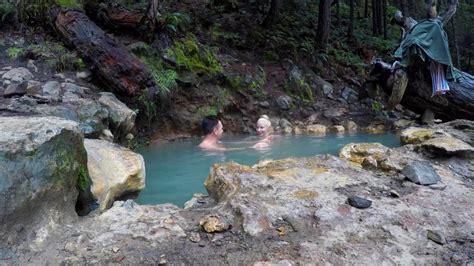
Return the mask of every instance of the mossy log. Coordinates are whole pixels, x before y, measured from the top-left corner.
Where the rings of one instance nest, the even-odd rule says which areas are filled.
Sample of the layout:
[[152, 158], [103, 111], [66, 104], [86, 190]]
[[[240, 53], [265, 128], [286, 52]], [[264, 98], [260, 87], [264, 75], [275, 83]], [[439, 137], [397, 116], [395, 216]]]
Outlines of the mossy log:
[[156, 85], [152, 76], [146, 65], [140, 61], [137, 57], [127, 51], [127, 49], [119, 42], [109, 36], [86, 16], [82, 11], [63, 9], [58, 8], [54, 13], [53, 25], [65, 43], [74, 48], [80, 55], [92, 68], [93, 73], [97, 75], [109, 89], [118, 94], [126, 96], [136, 96], [140, 95], [146, 90], [149, 96], [153, 96], [156, 90]]

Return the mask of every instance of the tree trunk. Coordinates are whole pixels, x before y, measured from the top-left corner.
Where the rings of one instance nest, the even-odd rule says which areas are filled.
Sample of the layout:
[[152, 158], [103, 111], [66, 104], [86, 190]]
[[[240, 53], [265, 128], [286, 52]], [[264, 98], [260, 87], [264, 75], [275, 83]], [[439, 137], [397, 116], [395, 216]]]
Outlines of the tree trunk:
[[59, 10], [59, 8], [54, 12], [53, 19], [54, 25], [59, 34], [67, 44], [75, 48], [84, 60], [93, 67], [93, 71], [112, 91], [125, 96], [137, 96], [141, 94], [146, 90], [149, 96], [153, 95], [156, 90], [156, 86], [154, 80], [147, 67], [136, 57], [128, 52], [125, 47], [115, 40], [110, 37], [87, 17], [83, 12], [70, 10]]
[[460, 56], [459, 48], [457, 40], [455, 23], [455, 19], [453, 18], [451, 22], [453, 38], [452, 37], [453, 43], [454, 53], [456, 56], [456, 67], [460, 69], [461, 69]]
[[387, 0], [382, 0], [382, 4], [383, 16], [382, 14], [383, 20], [383, 35], [385, 41], [387, 38]]
[[376, 23], [377, 25], [376, 10], [376, 1], [378, 0], [372, 0], [372, 28], [373, 36], [376, 36], [377, 34], [377, 28]]
[[350, 0], [350, 7], [349, 20], [348, 31], [347, 35], [349, 40], [351, 40], [353, 39], [354, 19], [354, 14], [355, 10], [354, 5], [354, 0]]
[[373, 34], [374, 36], [378, 36], [382, 35], [383, 32], [382, 27], [382, 19], [383, 21], [382, 15], [383, 11], [382, 6], [380, 2], [380, 0], [372, 0], [372, 12]]
[[340, 9], [340, 1], [338, 0], [336, 0], [336, 25], [339, 26], [340, 26], [341, 22]]
[[409, 9], [408, 5], [407, 0], [401, 0], [400, 2], [401, 10], [403, 14], [403, 16], [408, 17], [411, 15], [409, 11]]
[[331, 10], [330, 8], [331, 0], [320, 0], [319, 5], [319, 12], [318, 21], [317, 32], [318, 34], [317, 45], [319, 49], [326, 50], [329, 34], [330, 26]]
[[262, 24], [263, 27], [268, 28], [272, 27], [278, 20], [279, 18], [280, 9], [281, 5], [281, 0], [271, 0], [270, 7], [268, 14], [264, 20]]
[[369, 4], [369, 0], [365, 0], [364, 16], [364, 18], [368, 18], [369, 14], [368, 13], [369, 7], [368, 9]]

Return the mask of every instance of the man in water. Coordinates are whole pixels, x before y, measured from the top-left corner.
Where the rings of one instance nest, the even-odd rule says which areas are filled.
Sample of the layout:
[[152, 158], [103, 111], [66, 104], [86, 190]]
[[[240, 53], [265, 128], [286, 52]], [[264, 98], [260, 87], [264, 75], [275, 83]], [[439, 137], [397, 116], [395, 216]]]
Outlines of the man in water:
[[208, 116], [203, 119], [201, 126], [204, 136], [203, 141], [198, 145], [201, 149], [213, 151], [224, 151], [227, 149], [223, 145], [218, 142], [222, 136], [223, 132], [223, 126], [220, 120], [215, 116]]

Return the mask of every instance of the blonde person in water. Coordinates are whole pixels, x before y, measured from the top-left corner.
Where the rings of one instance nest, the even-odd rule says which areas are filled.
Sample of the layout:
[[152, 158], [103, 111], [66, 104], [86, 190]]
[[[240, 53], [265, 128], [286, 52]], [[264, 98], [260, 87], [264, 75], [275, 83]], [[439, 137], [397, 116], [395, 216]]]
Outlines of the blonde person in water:
[[273, 131], [273, 129], [271, 123], [268, 116], [266, 115], [262, 115], [258, 120], [256, 126], [256, 132], [258, 136], [260, 139], [256, 144], [252, 146], [252, 148], [259, 149], [261, 149], [268, 148], [270, 145], [274, 136], [272, 135]]

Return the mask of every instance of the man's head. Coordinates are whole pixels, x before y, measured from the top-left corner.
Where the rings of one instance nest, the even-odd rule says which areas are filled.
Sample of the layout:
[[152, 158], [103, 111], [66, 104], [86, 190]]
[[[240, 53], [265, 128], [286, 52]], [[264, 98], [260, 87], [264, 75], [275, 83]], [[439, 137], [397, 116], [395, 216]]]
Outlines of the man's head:
[[221, 138], [223, 131], [223, 126], [219, 119], [215, 116], [208, 116], [203, 119], [202, 124], [202, 130], [204, 135], [214, 134], [217, 138]]

